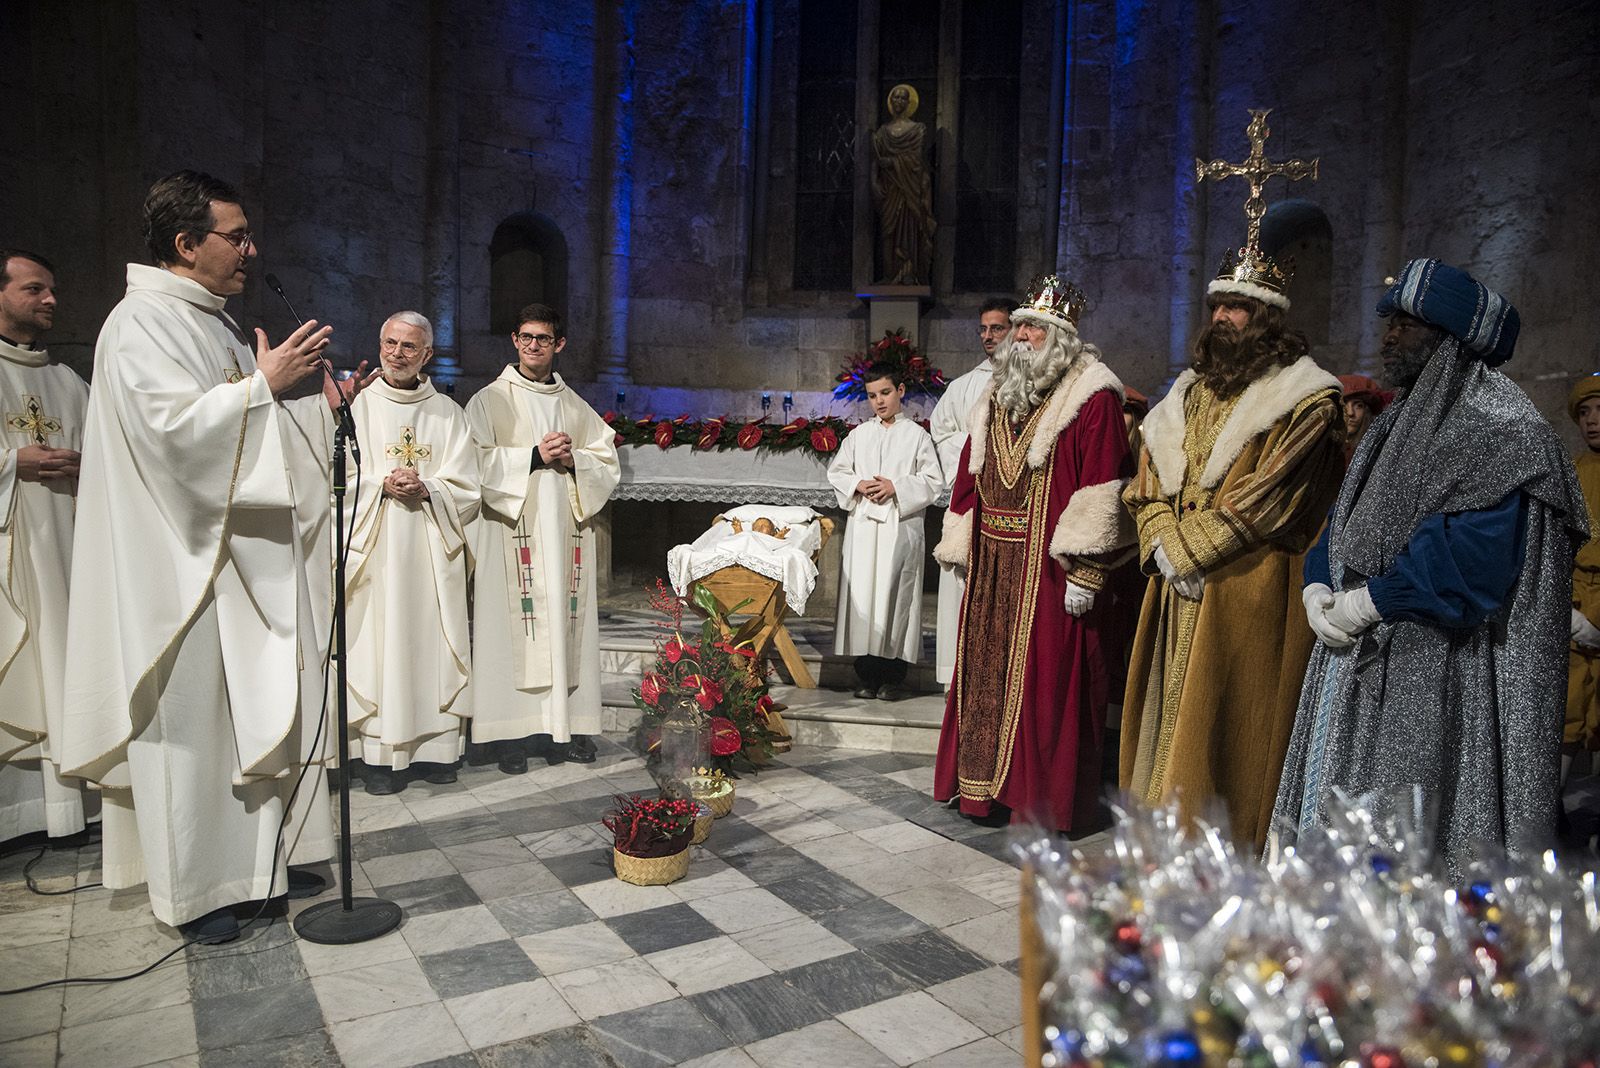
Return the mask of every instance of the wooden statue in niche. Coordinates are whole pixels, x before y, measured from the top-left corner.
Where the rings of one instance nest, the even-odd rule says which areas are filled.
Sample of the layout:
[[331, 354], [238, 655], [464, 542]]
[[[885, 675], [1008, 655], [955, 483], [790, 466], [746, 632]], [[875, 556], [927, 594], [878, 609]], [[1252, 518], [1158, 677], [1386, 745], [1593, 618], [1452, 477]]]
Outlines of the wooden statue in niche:
[[926, 124], [912, 120], [920, 101], [915, 89], [904, 83], [893, 86], [886, 99], [890, 120], [873, 131], [872, 195], [877, 215], [880, 283], [895, 285], [926, 285], [929, 281], [936, 224], [932, 208], [931, 171], [924, 150]]

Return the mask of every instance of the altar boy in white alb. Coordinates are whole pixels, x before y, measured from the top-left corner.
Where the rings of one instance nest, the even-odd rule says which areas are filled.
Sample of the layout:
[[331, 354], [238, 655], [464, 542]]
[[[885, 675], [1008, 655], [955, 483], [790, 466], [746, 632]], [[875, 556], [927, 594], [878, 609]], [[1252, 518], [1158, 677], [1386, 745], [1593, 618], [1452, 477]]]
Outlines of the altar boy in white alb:
[[328, 858], [334, 845], [326, 785], [316, 766], [295, 791], [302, 770], [325, 759], [327, 731], [313, 749], [323, 705], [323, 671], [332, 602], [328, 468], [336, 387], [324, 380], [330, 396], [280, 400], [286, 391], [316, 372], [331, 329], [307, 323], [274, 349], [259, 328], [252, 343], [223, 308], [242, 289], [257, 252], [237, 192], [216, 178], [185, 170], [155, 183], [144, 203], [145, 237], [157, 267], [129, 264], [127, 296], [111, 311], [99, 336], [82, 459], [67, 635], [62, 770], [102, 784], [104, 883], [114, 889], [146, 882], [154, 916], [204, 941], [226, 941], [239, 935], [232, 905], [283, 893], [307, 897], [323, 888], [315, 873], [283, 868]]
[[462, 408], [420, 372], [433, 356], [431, 323], [416, 311], [393, 314], [380, 330], [381, 375], [351, 406], [361, 450], [362, 490], [349, 523], [350, 555], [346, 573], [349, 669], [349, 710], [353, 751], [361, 754], [364, 788], [368, 794], [391, 794], [402, 788], [408, 767], [430, 783], [454, 783], [469, 702], [464, 696], [471, 664], [468, 621], [469, 525], [479, 509], [477, 456]]
[[849, 513], [844, 536], [842, 577], [836, 617], [835, 654], [856, 656], [855, 668], [861, 682], [856, 697], [898, 700], [910, 695], [903, 684], [910, 665], [921, 659], [922, 588], [926, 553], [924, 511], [937, 496], [943, 482], [938, 457], [930, 434], [900, 410], [905, 388], [899, 367], [879, 362], [866, 371], [864, 385], [875, 417], [849, 432], [827, 473], [841, 507]]
[[80, 784], [62, 779], [54, 759], [61, 734], [61, 687], [65, 672], [65, 636], [74, 508], [87, 387], [71, 368], [51, 363], [41, 337], [53, 324], [56, 303], [54, 271], [41, 256], [0, 248], [0, 841], [43, 830], [56, 839], [85, 829], [85, 792]]
[[477, 531], [473, 681], [471, 687], [474, 742], [492, 742], [502, 772], [526, 773], [528, 755], [543, 755], [551, 763], [595, 760], [592, 736], [601, 731], [600, 677], [593, 521], [620, 482], [620, 468], [611, 427], [553, 371], [555, 358], [566, 344], [562, 315], [548, 305], [532, 304], [522, 310], [513, 340], [518, 358], [467, 404], [467, 417], [479, 451], [483, 507]]

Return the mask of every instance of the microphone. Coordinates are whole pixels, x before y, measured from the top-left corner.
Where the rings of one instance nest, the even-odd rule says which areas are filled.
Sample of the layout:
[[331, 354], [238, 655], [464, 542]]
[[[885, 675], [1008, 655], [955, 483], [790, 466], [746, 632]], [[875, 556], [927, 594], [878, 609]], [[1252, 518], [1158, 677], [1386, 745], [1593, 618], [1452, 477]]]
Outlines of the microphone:
[[[339, 408], [341, 423], [350, 447], [352, 457], [359, 466], [360, 454], [355, 431], [355, 422], [347, 399], [344, 398], [343, 391], [339, 390], [341, 398]], [[276, 275], [269, 271], [264, 277], [265, 282], [282, 301], [296, 322], [303, 326], [305, 321], [297, 312]], [[333, 366], [325, 354], [326, 348], [317, 352], [325, 373], [338, 391], [338, 381]]]

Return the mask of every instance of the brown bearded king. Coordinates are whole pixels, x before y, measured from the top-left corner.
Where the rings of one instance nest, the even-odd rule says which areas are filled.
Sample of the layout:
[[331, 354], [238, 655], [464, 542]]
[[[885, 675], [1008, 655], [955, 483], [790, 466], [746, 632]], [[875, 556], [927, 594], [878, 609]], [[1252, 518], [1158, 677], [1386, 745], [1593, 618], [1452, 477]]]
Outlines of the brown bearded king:
[[1082, 295], [1053, 276], [1036, 281], [1024, 305], [1012, 313], [1013, 330], [997, 352], [995, 377], [974, 408], [936, 559], [966, 572], [955, 667], [936, 761], [934, 795], [939, 801], [959, 797], [961, 811], [968, 816], [1030, 818], [1057, 829], [1071, 829], [1095, 817], [1108, 673], [1100, 635], [1106, 610], [1100, 591], [1108, 569], [1132, 542], [1132, 530], [1119, 498], [1131, 466], [1121, 411], [1122, 385], [1075, 330]]
[[1186, 816], [1195, 816], [1215, 797], [1225, 803], [1236, 839], [1259, 846], [1265, 839], [1313, 635], [1307, 624], [1300, 596], [1303, 554], [1314, 542], [1338, 490], [1343, 464], [1340, 383], [1307, 356], [1303, 340], [1283, 328], [1285, 272], [1249, 244], [1230, 258], [1208, 289], [1213, 321], [1197, 342], [1193, 368], [1183, 372], [1145, 421], [1137, 473], [1124, 495], [1139, 531], [1139, 560], [1149, 579], [1132, 650], [1121, 737], [1119, 784], [1139, 799], [1155, 803], [1177, 794]]

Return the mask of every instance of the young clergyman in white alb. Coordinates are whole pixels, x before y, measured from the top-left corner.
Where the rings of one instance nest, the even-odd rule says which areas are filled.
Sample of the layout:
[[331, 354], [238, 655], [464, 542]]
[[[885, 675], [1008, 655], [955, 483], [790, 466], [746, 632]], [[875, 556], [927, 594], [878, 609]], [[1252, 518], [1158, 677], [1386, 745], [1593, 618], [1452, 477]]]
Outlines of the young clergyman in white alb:
[[290, 867], [329, 858], [334, 840], [325, 783], [315, 766], [295, 793], [303, 769], [326, 759], [328, 732], [313, 749], [324, 705], [323, 672], [332, 606], [329, 455], [337, 388], [324, 377], [324, 396], [283, 399], [294, 386], [319, 372], [331, 329], [307, 323], [274, 348], [259, 328], [251, 339], [223, 309], [244, 287], [257, 253], [238, 192], [209, 175], [184, 171], [156, 182], [144, 202], [144, 236], [157, 266], [128, 265], [128, 293], [112, 311], [99, 335], [81, 470], [68, 623], [62, 769], [102, 785], [104, 882], [111, 889], [146, 883], [155, 918], [209, 943], [238, 937], [238, 918], [229, 907], [280, 894], [311, 897], [325, 887], [317, 874]]
[[601, 731], [600, 677], [593, 521], [621, 480], [613, 430], [554, 370], [555, 359], [566, 345], [562, 315], [550, 306], [535, 303], [523, 309], [513, 341], [516, 360], [467, 404], [467, 418], [479, 449], [483, 504], [477, 533], [472, 700], [473, 741], [492, 743], [502, 772], [525, 773], [529, 755], [543, 755], [549, 763], [594, 761], [593, 736]]
[[835, 654], [856, 656], [855, 669], [861, 683], [854, 696], [895, 701], [911, 695], [903, 684], [911, 664], [921, 659], [922, 592], [925, 555], [924, 509], [935, 500], [942, 483], [939, 460], [930, 434], [900, 410], [905, 388], [899, 367], [879, 362], [867, 370], [864, 385], [875, 417], [853, 429], [846, 437], [827, 474], [842, 508], [850, 514], [844, 534], [842, 578], [836, 617]]
[[85, 791], [79, 783], [62, 780], [55, 758], [61, 730], [66, 620], [74, 512], [87, 387], [71, 368], [50, 362], [41, 338], [53, 326], [56, 304], [54, 270], [41, 256], [0, 248], [0, 842], [43, 830], [56, 839], [85, 829]]
[[419, 313], [404, 310], [391, 316], [380, 332], [381, 375], [351, 405], [361, 448], [361, 500], [345, 499], [356, 510], [349, 528], [351, 550], [346, 579], [349, 627], [349, 708], [353, 751], [360, 754], [364, 787], [368, 794], [391, 794], [403, 788], [407, 770], [431, 783], [454, 783], [469, 703], [464, 694], [471, 665], [468, 619], [469, 525], [479, 509], [477, 456], [462, 408], [421, 373], [433, 356], [431, 323]]
[[[929, 429], [937, 449], [946, 491], [953, 486], [958, 472], [961, 454], [970, 434], [973, 408], [993, 380], [993, 358], [999, 345], [1011, 328], [1010, 316], [1019, 303], [1007, 297], [990, 297], [980, 308], [978, 334], [984, 357], [975, 367], [951, 381], [932, 412]], [[965, 584], [962, 576], [955, 568], [941, 565], [938, 580], [935, 671], [937, 682], [948, 688], [954, 673], [961, 602]]]

